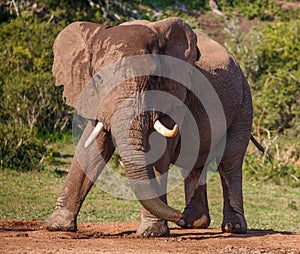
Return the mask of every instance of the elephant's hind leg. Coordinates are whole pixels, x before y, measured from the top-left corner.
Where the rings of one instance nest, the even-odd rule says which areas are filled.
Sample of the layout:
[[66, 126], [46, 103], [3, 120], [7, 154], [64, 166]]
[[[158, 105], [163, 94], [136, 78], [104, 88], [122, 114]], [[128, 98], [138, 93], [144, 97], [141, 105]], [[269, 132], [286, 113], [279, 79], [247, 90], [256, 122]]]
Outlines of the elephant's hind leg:
[[190, 228], [207, 228], [210, 224], [210, 218], [208, 205], [207, 194], [207, 187], [206, 183], [202, 185], [199, 184], [199, 178], [202, 170], [198, 169], [195, 169], [186, 176], [184, 181], [185, 189], [185, 193], [186, 207], [183, 214], [184, 214], [185, 227]]
[[218, 168], [221, 178], [224, 202], [223, 213], [222, 231], [227, 232], [242, 233], [246, 233], [247, 229], [247, 225], [244, 213], [242, 187], [242, 166], [244, 157], [249, 140], [251, 124], [246, 124], [241, 121], [229, 129], [227, 136], [225, 151]]
[[219, 169], [222, 183], [224, 203], [223, 212], [223, 221], [221, 227], [223, 232], [244, 233], [247, 231], [247, 227], [246, 220], [244, 214], [243, 202], [242, 189], [242, 176], [241, 163], [237, 164], [235, 170], [227, 165], [226, 166], [226, 162], [221, 162]]

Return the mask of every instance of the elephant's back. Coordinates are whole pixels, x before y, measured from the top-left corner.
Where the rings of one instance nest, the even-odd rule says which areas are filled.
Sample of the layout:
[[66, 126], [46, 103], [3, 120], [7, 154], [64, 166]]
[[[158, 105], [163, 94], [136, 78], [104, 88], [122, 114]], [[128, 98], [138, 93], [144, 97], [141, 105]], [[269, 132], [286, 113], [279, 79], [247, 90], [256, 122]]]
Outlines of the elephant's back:
[[213, 73], [217, 71], [218, 70], [227, 70], [230, 64], [231, 58], [232, 58], [228, 53], [225, 48], [215, 41], [213, 40], [203, 33], [195, 30], [194, 31], [197, 36], [197, 46], [199, 50], [200, 55], [199, 59], [196, 63], [197, 66], [209, 72]]
[[197, 36], [197, 45], [200, 55], [199, 60], [195, 64], [200, 70], [214, 88], [218, 95], [223, 105], [226, 116], [227, 124], [229, 126], [242, 106], [245, 101], [244, 92], [249, 93], [248, 90], [249, 89], [247, 81], [235, 59], [229, 54], [225, 48], [204, 34], [198, 31], [194, 31]]

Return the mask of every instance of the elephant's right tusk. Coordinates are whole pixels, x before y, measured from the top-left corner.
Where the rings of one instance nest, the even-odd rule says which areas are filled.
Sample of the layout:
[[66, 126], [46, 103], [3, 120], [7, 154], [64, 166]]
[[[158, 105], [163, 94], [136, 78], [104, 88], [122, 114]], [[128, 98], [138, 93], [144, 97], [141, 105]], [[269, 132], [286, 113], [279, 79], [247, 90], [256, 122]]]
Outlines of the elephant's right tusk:
[[166, 137], [175, 137], [177, 135], [178, 131], [178, 126], [175, 124], [172, 130], [171, 130], [167, 128], [158, 120], [157, 120], [154, 125], [154, 128], [157, 132]]
[[103, 128], [103, 124], [102, 122], [98, 122], [96, 126], [86, 141], [84, 145], [84, 148], [88, 148], [95, 140], [98, 136], [99, 135]]

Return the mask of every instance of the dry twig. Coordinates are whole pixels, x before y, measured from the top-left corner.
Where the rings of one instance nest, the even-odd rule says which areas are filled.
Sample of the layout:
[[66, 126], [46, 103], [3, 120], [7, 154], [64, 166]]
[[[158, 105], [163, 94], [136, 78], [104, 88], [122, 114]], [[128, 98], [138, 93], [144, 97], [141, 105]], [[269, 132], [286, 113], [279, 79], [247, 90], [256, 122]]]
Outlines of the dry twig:
[[209, 4], [212, 12], [219, 16], [220, 16], [225, 19], [227, 19], [227, 17], [224, 13], [220, 11], [216, 2], [217, 1], [211, 0], [209, 0]]

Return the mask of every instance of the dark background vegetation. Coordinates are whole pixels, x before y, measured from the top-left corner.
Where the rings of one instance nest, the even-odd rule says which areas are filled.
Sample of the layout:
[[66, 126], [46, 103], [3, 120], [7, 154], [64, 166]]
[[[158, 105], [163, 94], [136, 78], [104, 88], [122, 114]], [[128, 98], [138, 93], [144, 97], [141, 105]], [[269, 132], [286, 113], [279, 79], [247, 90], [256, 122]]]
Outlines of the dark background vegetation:
[[[250, 1], [224, 0], [216, 1], [224, 16], [217, 16], [211, 12], [209, 1], [201, 0], [162, 1], [138, 0], [129, 1], [119, 0], [51, 1], [0, 1], [0, 162], [0, 168], [21, 171], [46, 170], [55, 154], [50, 145], [63, 139], [70, 141], [72, 119], [73, 109], [64, 105], [61, 95], [63, 89], [54, 86], [54, 78], [51, 72], [53, 58], [52, 47], [55, 38], [62, 29], [73, 21], [82, 20], [114, 25], [135, 19], [147, 19], [153, 21], [173, 16], [182, 17], [195, 29], [200, 29], [219, 41], [237, 58], [249, 81], [253, 94], [255, 113], [253, 133], [273, 157], [272, 163], [263, 156], [250, 144], [244, 166], [244, 174], [247, 179], [274, 182], [279, 185], [300, 186], [300, 71], [299, 67], [300, 37], [299, 1], [254, 0]], [[204, 22], [210, 23], [211, 19], [217, 27], [203, 26]], [[244, 30], [242, 23], [251, 24]]]

